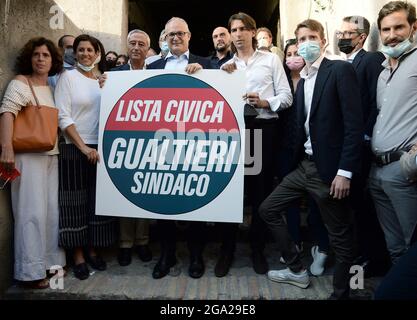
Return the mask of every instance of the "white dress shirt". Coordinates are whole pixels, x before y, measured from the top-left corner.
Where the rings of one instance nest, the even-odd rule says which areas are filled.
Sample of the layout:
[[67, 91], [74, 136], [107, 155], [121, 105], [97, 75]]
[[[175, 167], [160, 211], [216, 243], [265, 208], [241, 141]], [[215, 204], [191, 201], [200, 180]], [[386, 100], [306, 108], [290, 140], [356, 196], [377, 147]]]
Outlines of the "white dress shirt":
[[130, 70], [146, 70], [146, 68], [147, 64], [145, 62], [144, 65], [141, 69], [134, 69], [131, 63], [130, 58], [127, 63], [129, 67]]
[[165, 59], [166, 61], [165, 70], [185, 70], [187, 65], [189, 64], [189, 56], [190, 52], [186, 51], [185, 53], [179, 56], [173, 55], [170, 51], [167, 55]]
[[[325, 56], [323, 55], [319, 58], [309, 67], [307, 65], [301, 70], [300, 75], [305, 81], [304, 84], [304, 95], [305, 99], [304, 107], [304, 111], [306, 119], [304, 126], [307, 138], [307, 141], [304, 146], [306, 154], [312, 156], [313, 152], [310, 133], [310, 128], [309, 124], [310, 120], [311, 107], [313, 98], [314, 90], [317, 78], [318, 72], [322, 62]], [[352, 173], [344, 170], [339, 169], [337, 175], [352, 179]]]
[[225, 63], [222, 67], [228, 64], [235, 63], [238, 70], [246, 70], [246, 92], [255, 92], [259, 94], [260, 99], [268, 101], [271, 109], [261, 108], [256, 108], [259, 114], [257, 118], [265, 119], [278, 118], [278, 114], [276, 112], [291, 107], [293, 98], [290, 87], [282, 64], [277, 55], [272, 53], [256, 50], [253, 55], [249, 59], [247, 64], [235, 54], [232, 59]]
[[362, 49], [359, 50], [353, 54], [351, 56], [346, 58], [346, 61], [350, 63], [353, 63], [354, 60], [360, 51], [364, 50]]

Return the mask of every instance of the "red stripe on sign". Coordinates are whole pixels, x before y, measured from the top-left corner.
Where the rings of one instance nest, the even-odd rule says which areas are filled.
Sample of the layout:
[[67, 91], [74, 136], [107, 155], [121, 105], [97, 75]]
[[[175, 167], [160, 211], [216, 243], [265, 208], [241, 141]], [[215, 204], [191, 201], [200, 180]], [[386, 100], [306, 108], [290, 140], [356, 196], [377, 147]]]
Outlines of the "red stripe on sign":
[[207, 132], [211, 129], [219, 130], [222, 129], [227, 130], [238, 129], [238, 125], [236, 119], [230, 106], [217, 91], [213, 89], [189, 88], [183, 89], [177, 88], [173, 89], [157, 88], [132, 88], [123, 95], [114, 107], [107, 121], [105, 130], [148, 131], [155, 131], [162, 128], [174, 131], [186, 131], [198, 129]]

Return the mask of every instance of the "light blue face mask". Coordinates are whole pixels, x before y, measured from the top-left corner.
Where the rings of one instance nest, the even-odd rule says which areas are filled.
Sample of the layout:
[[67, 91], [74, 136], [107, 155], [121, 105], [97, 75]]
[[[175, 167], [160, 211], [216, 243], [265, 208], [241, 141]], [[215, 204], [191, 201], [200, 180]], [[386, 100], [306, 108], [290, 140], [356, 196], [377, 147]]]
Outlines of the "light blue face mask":
[[319, 58], [321, 54], [321, 50], [320, 43], [316, 41], [306, 41], [299, 45], [298, 50], [298, 54], [307, 62], [312, 63], [318, 59]]
[[390, 57], [394, 59], [398, 58], [407, 51], [413, 46], [413, 44], [410, 40], [410, 38], [408, 38], [394, 47], [383, 45], [381, 51]]
[[77, 61], [77, 66], [82, 70], [86, 72], [89, 72], [94, 69], [95, 65], [99, 63], [101, 59], [101, 55], [100, 53], [94, 62], [93, 65], [89, 66], [86, 66], [78, 62]]
[[160, 46], [162, 52], [165, 54], [169, 52], [169, 47], [167, 41], [163, 41], [161, 44], [161, 48]]

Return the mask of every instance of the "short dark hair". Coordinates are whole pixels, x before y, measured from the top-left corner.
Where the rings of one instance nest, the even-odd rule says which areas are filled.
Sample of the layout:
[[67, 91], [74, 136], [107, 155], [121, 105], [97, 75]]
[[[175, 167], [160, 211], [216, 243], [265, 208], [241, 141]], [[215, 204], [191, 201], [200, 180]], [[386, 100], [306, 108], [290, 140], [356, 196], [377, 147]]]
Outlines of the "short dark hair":
[[359, 33], [369, 35], [370, 31], [370, 23], [365, 17], [359, 16], [348, 16], [343, 19], [344, 22], [352, 23], [356, 25]]
[[20, 51], [17, 57], [15, 67], [15, 73], [25, 75], [30, 75], [33, 73], [32, 60], [32, 55], [36, 48], [44, 45], [47, 47], [52, 59], [52, 63], [51, 68], [48, 73], [49, 77], [55, 75], [61, 72], [63, 68], [63, 59], [57, 48], [54, 43], [50, 40], [43, 37], [37, 37], [29, 40]]
[[[245, 13], [241, 12], [238, 13], [234, 14], [229, 18], [228, 25], [229, 31], [231, 31], [231, 25], [234, 20], [240, 20], [248, 30], [252, 30], [257, 31], [256, 22], [252, 17]], [[253, 49], [257, 49], [257, 42], [256, 37], [252, 37], [252, 45]], [[231, 47], [233, 52], [237, 52], [236, 48], [232, 41]]]
[[64, 39], [67, 37], [71, 37], [76, 38], [72, 35], [63, 35], [63, 36], [59, 38], [58, 42], [58, 46], [59, 48], [63, 48], [64, 46]]
[[108, 51], [105, 55], [106, 58], [109, 54], [112, 54], [116, 56], [117, 59], [118, 54], [114, 51]]
[[124, 65], [125, 64], [127, 63], [129, 59], [127, 55], [123, 54], [122, 54], [118, 55], [118, 56], [116, 60], [116, 63], [118, 59], [119, 61], [119, 58], [123, 58], [125, 61]]
[[410, 25], [414, 24], [416, 21], [416, 9], [414, 5], [406, 1], [392, 1], [383, 6], [379, 13], [377, 23], [378, 21], [378, 29], [381, 30], [381, 21], [387, 16], [395, 12], [401, 11], [403, 10], [407, 12], [408, 18], [407, 18]]
[[73, 46], [74, 54], [76, 54], [77, 49], [81, 41], [88, 41], [93, 47], [95, 51], [95, 52], [99, 52], [101, 55], [101, 59], [99, 63], [98, 64], [98, 68], [102, 73], [106, 71], [107, 71], [105, 56], [105, 50], [103, 44], [96, 38], [87, 34], [84, 34], [80, 35], [75, 38]]
[[313, 19], [307, 19], [297, 25], [297, 27], [295, 31], [295, 35], [298, 41], [298, 31], [303, 28], [306, 28], [311, 30], [315, 32], [319, 32], [320, 37], [323, 39], [325, 39], [324, 28], [322, 24], [318, 21]]

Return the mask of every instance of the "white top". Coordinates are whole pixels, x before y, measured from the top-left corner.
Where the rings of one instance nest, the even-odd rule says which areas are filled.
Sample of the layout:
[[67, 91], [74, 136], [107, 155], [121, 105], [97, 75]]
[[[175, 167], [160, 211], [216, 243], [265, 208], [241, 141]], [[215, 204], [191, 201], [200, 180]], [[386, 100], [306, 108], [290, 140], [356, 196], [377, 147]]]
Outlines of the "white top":
[[257, 119], [265, 119], [278, 118], [277, 112], [284, 109], [289, 108], [292, 104], [293, 99], [290, 87], [282, 64], [277, 55], [272, 53], [256, 50], [253, 55], [249, 59], [247, 64], [235, 54], [232, 59], [225, 63], [222, 67], [229, 64], [235, 63], [238, 70], [246, 70], [246, 92], [257, 92], [261, 100], [268, 100], [271, 109], [261, 108], [257, 108], [258, 114]]
[[59, 126], [64, 132], [65, 139], [67, 144], [73, 143], [66, 135], [64, 130], [71, 125], [75, 125], [77, 131], [85, 144], [98, 144], [98, 134], [99, 116], [101, 96], [101, 92], [98, 81], [87, 77], [83, 75], [76, 69], [64, 72], [60, 77], [55, 90], [55, 98], [56, 104], [59, 109]]
[[[325, 55], [323, 55], [313, 63], [309, 69], [308, 64], [301, 70], [300, 75], [305, 81], [304, 84], [304, 112], [306, 119], [304, 126], [307, 138], [307, 140], [304, 146], [305, 148], [305, 153], [311, 156], [313, 155], [313, 151], [312, 147], [309, 124], [310, 120], [311, 107], [313, 98], [314, 90], [317, 78], [318, 72]], [[351, 179], [353, 175], [352, 173], [344, 170], [340, 169], [336, 175], [341, 176]]]
[[170, 51], [167, 55], [165, 59], [166, 59], [166, 64], [164, 69], [167, 70], [185, 70], [188, 64], [190, 51], [188, 51], [183, 54], [179, 56], [173, 55]]
[[[17, 116], [21, 109], [30, 103], [33, 105], [36, 105], [36, 101], [30, 89], [29, 85], [19, 80], [12, 80], [9, 84], [5, 93], [3, 99], [0, 109], [0, 114], [7, 112], [9, 112]], [[55, 105], [52, 92], [50, 86], [32, 86], [38, 99], [40, 105], [56, 108]], [[47, 155], [54, 155], [59, 154], [58, 147], [58, 137], [53, 149], [49, 151], [38, 154]]]

